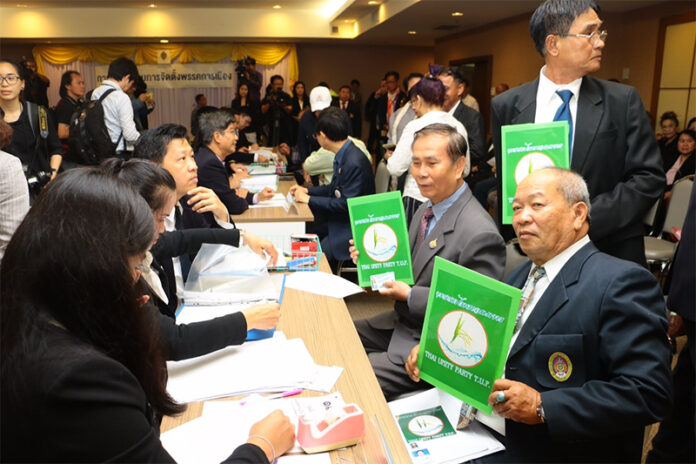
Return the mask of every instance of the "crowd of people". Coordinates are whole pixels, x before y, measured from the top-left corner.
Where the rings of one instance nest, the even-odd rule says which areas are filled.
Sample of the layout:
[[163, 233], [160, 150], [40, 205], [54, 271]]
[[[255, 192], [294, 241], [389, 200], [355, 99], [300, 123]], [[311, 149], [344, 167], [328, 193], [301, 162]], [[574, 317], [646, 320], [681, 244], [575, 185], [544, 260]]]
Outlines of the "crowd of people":
[[[503, 377], [494, 382], [489, 400], [495, 413], [473, 412], [477, 420], [506, 445], [506, 451], [483, 458], [485, 462], [550, 462], [641, 461], [644, 427], [662, 421], [649, 462], [694, 462], [694, 255], [696, 201], [694, 189], [668, 281], [663, 289], [646, 267], [643, 217], [657, 202], [663, 219], [675, 181], [695, 173], [696, 117], [682, 129], [674, 111], [662, 114], [657, 137], [635, 88], [589, 76], [599, 70], [607, 35], [594, 0], [545, 0], [530, 19], [530, 35], [545, 64], [534, 81], [512, 88], [499, 83], [492, 104], [492, 135], [487, 141], [485, 123], [462, 68], [433, 66], [402, 78], [397, 71], [386, 72], [378, 88], [363, 101], [359, 80], [333, 90], [323, 81], [311, 88], [298, 79], [288, 95], [282, 75], [271, 76], [261, 99], [263, 80], [252, 57], [244, 60], [235, 97], [226, 107], [210, 107], [204, 94], [196, 95], [189, 130], [174, 122], [148, 129], [147, 119], [155, 104], [132, 59], [118, 58], [109, 65], [106, 80], [88, 93], [80, 73], [68, 70], [61, 78], [59, 105], [50, 109], [45, 94], [50, 82], [31, 64], [0, 58], [0, 371], [2, 461], [79, 461], [172, 462], [159, 439], [160, 418], [183, 411], [166, 392], [166, 360], [186, 359], [244, 342], [248, 330], [275, 328], [281, 316], [278, 304], [259, 304], [232, 315], [194, 324], [177, 325], [174, 320], [193, 259], [204, 242], [246, 247], [275, 261], [277, 252], [269, 240], [236, 227], [231, 217], [276, 194], [270, 187], [253, 194], [240, 187], [250, 163], [283, 161], [297, 182], [289, 191], [297, 202], [308, 204], [316, 219], [306, 229], [317, 234], [332, 270], [359, 258], [351, 235], [347, 199], [376, 193], [375, 170], [384, 167], [392, 177], [388, 188], [401, 191], [407, 218], [415, 284], [388, 282], [380, 293], [394, 301], [394, 310], [354, 324], [386, 400], [429, 386], [420, 380], [417, 357], [436, 256], [524, 290]], [[519, 184], [512, 203], [512, 226], [501, 225], [501, 126], [567, 120], [570, 128], [570, 169], [548, 168], [531, 173]], [[271, 463], [294, 445], [294, 430], [291, 421], [278, 410], [252, 426], [248, 440], [224, 462]], [[530, 260], [511, 272], [504, 270], [511, 238]], [[689, 336], [673, 375], [668, 334]], [[552, 361], [560, 356], [568, 366], [561, 376]], [[669, 325], [666, 309], [678, 314]]]

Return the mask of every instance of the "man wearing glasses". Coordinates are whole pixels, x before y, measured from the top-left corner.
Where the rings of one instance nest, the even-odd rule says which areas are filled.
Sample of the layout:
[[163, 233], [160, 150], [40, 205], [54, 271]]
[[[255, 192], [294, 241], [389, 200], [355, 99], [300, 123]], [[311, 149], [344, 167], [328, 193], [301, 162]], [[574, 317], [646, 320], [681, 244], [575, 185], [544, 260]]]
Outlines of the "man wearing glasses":
[[[597, 79], [587, 76], [599, 70], [607, 34], [598, 15], [599, 7], [594, 0], [546, 0], [534, 13], [530, 21], [530, 32], [536, 48], [545, 60], [538, 79], [505, 92], [492, 101], [492, 123], [497, 166], [501, 166], [501, 126], [513, 124], [538, 123], [567, 120], [570, 126], [571, 169], [581, 174], [587, 182], [592, 203], [591, 238], [600, 250], [617, 257], [645, 264], [642, 219], [661, 193], [665, 183], [658, 149], [646, 113], [636, 89], [625, 85]], [[498, 187], [500, 192], [502, 178], [498, 176]], [[498, 195], [499, 211], [502, 197]]]

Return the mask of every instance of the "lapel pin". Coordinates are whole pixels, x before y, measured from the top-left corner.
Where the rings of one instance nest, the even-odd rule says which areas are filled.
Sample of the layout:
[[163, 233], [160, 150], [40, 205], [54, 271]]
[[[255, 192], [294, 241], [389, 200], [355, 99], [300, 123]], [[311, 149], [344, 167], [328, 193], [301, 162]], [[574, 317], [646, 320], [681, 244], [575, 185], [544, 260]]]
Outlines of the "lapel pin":
[[433, 249], [437, 246], [437, 239], [435, 239], [429, 242], [429, 246], [432, 250]]
[[342, 172], [342, 168], [339, 168], [338, 173], [341, 174]]

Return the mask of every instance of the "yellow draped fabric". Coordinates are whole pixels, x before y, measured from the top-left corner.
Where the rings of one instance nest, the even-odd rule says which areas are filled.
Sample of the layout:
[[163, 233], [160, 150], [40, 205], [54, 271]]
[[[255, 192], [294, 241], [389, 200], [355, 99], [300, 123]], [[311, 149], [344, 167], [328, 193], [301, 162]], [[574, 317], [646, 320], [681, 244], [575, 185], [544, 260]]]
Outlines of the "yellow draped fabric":
[[34, 47], [32, 52], [37, 65], [37, 72], [44, 74], [44, 60], [55, 65], [63, 65], [76, 61], [91, 61], [107, 64], [119, 57], [131, 57], [136, 64], [157, 64], [157, 57], [162, 50], [169, 50], [172, 60], [181, 63], [189, 63], [195, 61], [205, 63], [221, 61], [229, 57], [230, 61], [235, 61], [248, 56], [254, 57], [258, 65], [269, 66], [277, 63], [287, 56], [289, 60], [289, 78], [291, 86], [299, 77], [299, 69], [296, 48], [294, 44], [255, 44], [251, 43], [237, 44], [228, 43], [207, 44], [105, 44], [83, 45], [39, 45]]

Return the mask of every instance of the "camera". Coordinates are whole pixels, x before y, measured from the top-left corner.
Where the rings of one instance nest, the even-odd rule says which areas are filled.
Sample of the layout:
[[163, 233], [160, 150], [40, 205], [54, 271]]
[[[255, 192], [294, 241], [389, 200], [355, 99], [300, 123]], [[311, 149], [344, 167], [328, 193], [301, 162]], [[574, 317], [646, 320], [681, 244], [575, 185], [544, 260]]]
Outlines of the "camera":
[[26, 175], [29, 190], [31, 197], [34, 198], [38, 196], [51, 179], [52, 173], [51, 171], [44, 171], [40, 170], [33, 173], [28, 173], [28, 168], [24, 166], [25, 177]]
[[238, 76], [240, 82], [247, 79], [248, 66], [252, 63], [252, 58], [248, 56], [247, 57], [237, 60], [235, 70]]

